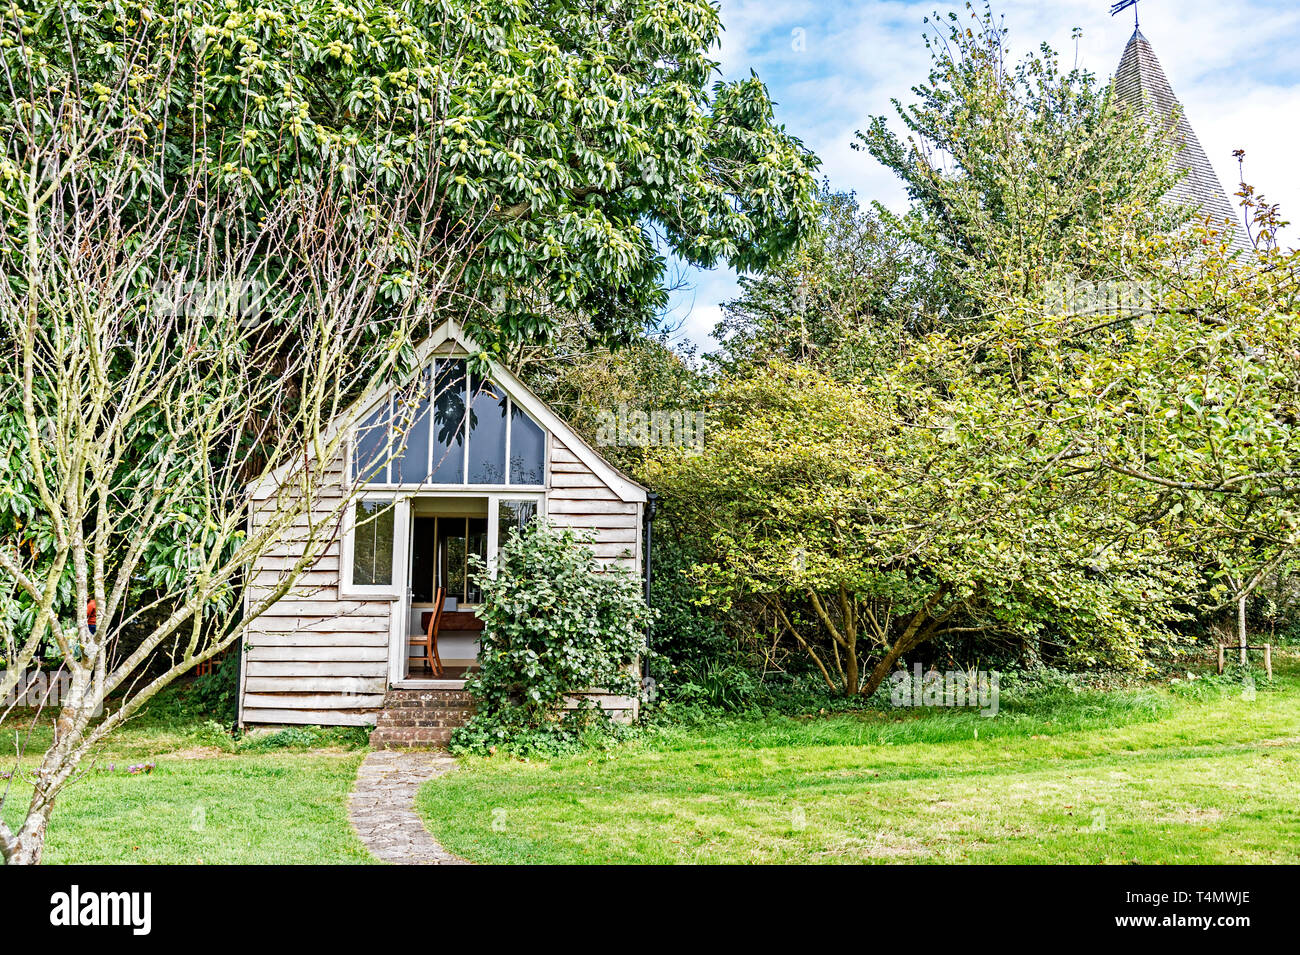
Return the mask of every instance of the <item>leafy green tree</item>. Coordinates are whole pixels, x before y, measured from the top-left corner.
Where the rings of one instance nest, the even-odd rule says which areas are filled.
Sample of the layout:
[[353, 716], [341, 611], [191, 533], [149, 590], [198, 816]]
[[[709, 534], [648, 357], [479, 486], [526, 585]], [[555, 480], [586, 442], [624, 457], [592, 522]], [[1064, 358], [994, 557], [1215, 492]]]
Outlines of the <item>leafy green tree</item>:
[[673, 413], [693, 416], [703, 408], [703, 396], [710, 383], [697, 367], [691, 345], [673, 342], [670, 331], [635, 335], [619, 349], [600, 344], [590, 332], [590, 324], [570, 317], [559, 332], [541, 346], [517, 348], [511, 363], [532, 389], [613, 463], [635, 477], [643, 472], [648, 446], [630, 434], [609, 433], [609, 418], [630, 414]]
[[1007, 30], [986, 5], [980, 14], [968, 3], [969, 26], [954, 12], [944, 22], [927, 20], [932, 67], [927, 80], [913, 88], [915, 104], [893, 103], [907, 138], [892, 131], [885, 116], [877, 116], [858, 136], [862, 147], [901, 179], [913, 204], [913, 215], [900, 216], [878, 206], [883, 222], [909, 238], [933, 258], [937, 281], [949, 299], [953, 319], [975, 319], [1022, 304], [1040, 305], [1050, 284], [1072, 276], [1093, 278], [1092, 260], [1081, 248], [1081, 239], [1103, 231], [1134, 243], [1167, 232], [1189, 213], [1159, 202], [1172, 183], [1170, 143], [1115, 97], [1109, 86], [1078, 67], [1066, 70], [1048, 45], [1014, 65], [1008, 61]]
[[[1061, 646], [1064, 660], [1140, 665], [1154, 647], [1167, 645], [1186, 568], [1168, 555], [1157, 533], [1128, 520], [1118, 483], [1105, 473], [1063, 481], [1061, 431], [1043, 434], [1022, 415], [1008, 388], [941, 342], [919, 349], [883, 377], [848, 384], [811, 369], [779, 365], [720, 383], [713, 411], [714, 425], [701, 453], [663, 452], [650, 475], [669, 503], [706, 543], [707, 554], [693, 569], [709, 601], [724, 609], [739, 598], [760, 600], [775, 615], [788, 638], [804, 650], [829, 687], [850, 695], [873, 692], [895, 666], [937, 635], [976, 632], [1048, 639]], [[942, 390], [929, 384], [937, 376], [946, 380]]]
[[[101, 160], [130, 154], [134, 128], [104, 125], [97, 113], [67, 99], [47, 104], [60, 121], [53, 133], [34, 121], [9, 129], [10, 178], [0, 199], [5, 212], [7, 280], [0, 286], [0, 591], [0, 699], [27, 690], [34, 665], [54, 655], [56, 694], [27, 696], [36, 711], [0, 709], [0, 724], [38, 717], [46, 704], [58, 712], [53, 735], [35, 764], [12, 766], [33, 784], [25, 814], [0, 804], [0, 854], [7, 863], [38, 863], [55, 803], [102, 742], [173, 680], [230, 648], [324, 554], [361, 487], [337, 471], [355, 422], [346, 415], [356, 395], [402, 377], [404, 344], [440, 317], [456, 257], [426, 233], [415, 251], [428, 264], [415, 293], [396, 303], [379, 301], [391, 266], [410, 254], [412, 233], [401, 224], [411, 205], [430, 200], [420, 181], [381, 194], [360, 191], [336, 169], [296, 196], [281, 195], [255, 233], [233, 235], [225, 228], [228, 196], [215, 196], [197, 171], [140, 213], [139, 193], [150, 189], [132, 163]], [[282, 571], [250, 580], [250, 567], [278, 553]], [[277, 470], [293, 479], [253, 483], [264, 471]], [[15, 731], [20, 760], [30, 734]], [[274, 284], [267, 281], [266, 261], [277, 262]]]
[[1235, 606], [1239, 641], [1246, 643], [1246, 600], [1271, 575], [1295, 570], [1300, 549], [1300, 255], [1277, 248], [1275, 238], [1281, 223], [1275, 206], [1255, 202], [1251, 232], [1261, 244], [1255, 252], [1241, 255], [1204, 227], [1155, 240], [1139, 252], [1106, 257], [1104, 239], [1091, 249], [1113, 277], [1100, 286], [1080, 286], [1047, 316], [1003, 326], [999, 338], [1016, 344], [1025, 392], [1041, 397], [1036, 410], [1023, 409], [1045, 427], [1068, 432], [1074, 468], [1106, 470], [1151, 492], [1151, 520], [1164, 526], [1170, 548], [1184, 550], [1200, 561], [1214, 589], [1207, 597]]
[[[53, 87], [137, 131], [136, 157], [157, 156], [163, 163], [140, 169], [161, 190], [195, 166], [210, 177], [210, 187], [246, 197], [248, 210], [231, 227], [252, 223], [281, 196], [338, 162], [355, 180], [377, 185], [423, 179], [442, 201], [422, 227], [465, 250], [461, 290], [479, 305], [472, 313], [483, 341], [514, 341], [544, 336], [556, 305], [588, 314], [600, 332], [616, 338], [640, 327], [663, 305], [664, 248], [701, 267], [725, 260], [741, 270], [761, 268], [796, 242], [812, 216], [816, 160], [774, 120], [771, 101], [759, 79], [715, 83], [716, 63], [708, 57], [722, 29], [717, 10], [706, 0], [600, 0], [596, 2], [498, 3], [485, 0], [122, 0], [87, 11], [50, 0], [25, 0], [7, 8], [1, 56], [9, 89], [0, 110], [0, 124]], [[410, 289], [403, 271], [389, 277], [397, 289]]]
[[709, 358], [728, 372], [777, 360], [814, 365], [853, 378], [871, 373], [878, 361], [896, 359], [903, 340], [932, 326], [941, 302], [931, 294], [927, 258], [923, 251], [873, 209], [860, 209], [854, 193], [836, 192], [825, 182], [819, 197], [819, 215], [806, 240], [798, 249], [758, 274], [740, 276], [741, 295], [723, 305], [723, 319], [713, 331], [722, 348]]

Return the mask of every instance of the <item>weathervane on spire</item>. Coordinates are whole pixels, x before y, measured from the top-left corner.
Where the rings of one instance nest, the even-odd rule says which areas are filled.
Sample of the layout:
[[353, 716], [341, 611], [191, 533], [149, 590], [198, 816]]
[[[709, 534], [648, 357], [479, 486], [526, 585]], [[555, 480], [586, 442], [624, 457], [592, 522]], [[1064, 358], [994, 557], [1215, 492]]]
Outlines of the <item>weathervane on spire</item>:
[[1113, 16], [1132, 6], [1134, 12], [1135, 31], [1138, 28], [1138, 10], [1137, 5], [1140, 0], [1121, 0], [1121, 2], [1114, 3], [1110, 10], [1110, 15]]

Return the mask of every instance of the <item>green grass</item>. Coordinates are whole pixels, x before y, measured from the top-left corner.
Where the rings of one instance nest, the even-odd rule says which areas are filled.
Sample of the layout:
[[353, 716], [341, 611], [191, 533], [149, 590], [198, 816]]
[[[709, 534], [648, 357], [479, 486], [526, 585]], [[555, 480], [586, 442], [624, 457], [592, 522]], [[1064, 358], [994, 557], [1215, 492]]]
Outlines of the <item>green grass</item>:
[[[433, 781], [420, 794], [419, 807], [431, 830], [450, 849], [477, 862], [1244, 862], [1300, 862], [1300, 657], [1279, 653], [1277, 680], [1246, 700], [1238, 684], [1210, 680], [1096, 691], [1066, 684], [1003, 688], [1000, 714], [990, 720], [970, 711], [890, 711], [734, 719], [663, 728], [607, 752], [546, 761], [465, 760], [461, 771]], [[65, 791], [53, 816], [45, 857], [51, 863], [356, 863], [372, 861], [348, 826], [345, 801], [364, 751], [356, 731], [296, 729], [233, 740], [185, 710], [180, 695], [169, 692], [112, 739], [88, 773]], [[19, 773], [3, 811], [7, 822], [18, 823], [30, 792]], [[11, 716], [0, 739], [0, 767], [12, 769], [15, 721]], [[38, 755], [51, 739], [48, 721], [37, 725], [25, 751]], [[128, 775], [126, 765], [153, 762], [153, 772]]]
[[[58, 800], [49, 829], [44, 859], [48, 863], [364, 863], [373, 861], [352, 832], [346, 816], [346, 798], [364, 753], [358, 733], [345, 730], [291, 729], [278, 734], [249, 736], [239, 743], [183, 711], [177, 693], [167, 693], [115, 735], [96, 756], [93, 768], [70, 786]], [[18, 773], [2, 812], [11, 827], [19, 824], [30, 796], [30, 786]], [[45, 720], [35, 727], [20, 766], [29, 770], [50, 741], [51, 726]], [[5, 773], [14, 768], [15, 732], [20, 723], [11, 716], [0, 739], [0, 765]], [[153, 762], [152, 772], [127, 774], [128, 765]]]
[[1240, 684], [1210, 680], [1100, 692], [1067, 686], [1003, 691], [1001, 712], [993, 719], [966, 711], [888, 711], [803, 718], [765, 717], [666, 731], [607, 754], [525, 762], [500, 758], [465, 761], [461, 771], [426, 784], [417, 805], [432, 833], [452, 851], [479, 862], [706, 862], [1249, 863], [1300, 862], [1300, 660], [1279, 654], [1277, 679], [1245, 700]]

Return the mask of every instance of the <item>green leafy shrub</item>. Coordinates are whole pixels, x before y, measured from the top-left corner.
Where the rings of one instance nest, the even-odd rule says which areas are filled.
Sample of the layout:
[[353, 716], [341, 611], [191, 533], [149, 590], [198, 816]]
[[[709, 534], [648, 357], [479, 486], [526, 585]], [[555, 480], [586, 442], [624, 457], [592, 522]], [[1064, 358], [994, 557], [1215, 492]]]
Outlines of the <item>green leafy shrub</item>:
[[292, 726], [276, 729], [264, 729], [243, 733], [214, 720], [207, 720], [189, 730], [188, 738], [193, 745], [213, 747], [227, 753], [259, 753], [287, 750], [297, 751], [330, 747], [345, 749], [356, 749], [368, 746], [370, 727]]
[[455, 732], [451, 746], [453, 752], [485, 755], [500, 751], [524, 759], [535, 757], [546, 758], [605, 751], [638, 735], [640, 727], [617, 722], [597, 706], [589, 704], [537, 725], [529, 724], [511, 715], [496, 719], [476, 717]]
[[1278, 644], [1282, 646], [1300, 646], [1300, 621], [1289, 624], [1289, 625], [1278, 633], [1277, 638]]
[[186, 708], [191, 712], [227, 726], [233, 725], [237, 718], [238, 696], [238, 681], [240, 666], [240, 654], [235, 649], [227, 653], [217, 667], [194, 680], [185, 696]]
[[250, 753], [267, 752], [283, 749], [300, 750], [333, 746], [345, 749], [355, 749], [367, 746], [369, 739], [369, 727], [326, 727], [310, 725], [286, 727], [266, 733], [247, 734], [239, 742], [238, 751]]
[[748, 708], [753, 704], [760, 688], [760, 678], [749, 669], [737, 663], [711, 659], [699, 663], [684, 665], [664, 687], [674, 701], [734, 711]]
[[663, 660], [655, 660], [655, 674], [659, 672], [661, 662], [687, 669], [736, 655], [735, 641], [726, 634], [723, 615], [700, 601], [704, 594], [699, 582], [691, 572], [695, 564], [705, 557], [692, 549], [693, 539], [698, 537], [698, 525], [682, 520], [669, 508], [664, 507], [665, 519], [656, 523], [652, 562], [654, 574], [652, 600], [656, 614], [651, 636], [651, 650]]
[[466, 684], [477, 706], [474, 717], [452, 737], [452, 747], [457, 752], [491, 752], [497, 747], [523, 754], [563, 751], [576, 746], [596, 727], [610, 727], [603, 713], [582, 711], [565, 716], [565, 695], [596, 686], [610, 693], [630, 695], [638, 691], [633, 665], [643, 646], [643, 634], [650, 618], [636, 578], [621, 568], [598, 572], [593, 552], [569, 530], [557, 531], [540, 522], [504, 542], [499, 551], [496, 578], [489, 578], [481, 561], [476, 563], [484, 600], [478, 613], [484, 622], [479, 671]]
[[235, 753], [238, 749], [239, 741], [233, 734], [230, 726], [215, 720], [208, 719], [195, 726], [188, 735], [192, 743], [197, 746], [213, 747], [227, 753]]

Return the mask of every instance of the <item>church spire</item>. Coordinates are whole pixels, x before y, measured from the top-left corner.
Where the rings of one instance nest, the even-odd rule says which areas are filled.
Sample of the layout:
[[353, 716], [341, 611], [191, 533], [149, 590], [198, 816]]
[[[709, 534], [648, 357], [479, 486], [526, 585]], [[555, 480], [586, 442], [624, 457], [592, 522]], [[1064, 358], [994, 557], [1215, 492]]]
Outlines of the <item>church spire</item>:
[[[1201, 217], [1212, 217], [1216, 225], [1227, 219], [1237, 224], [1238, 218], [1231, 203], [1181, 105], [1177, 99], [1149, 42], [1136, 28], [1126, 47], [1114, 79], [1114, 91], [1118, 98], [1163, 127], [1172, 128], [1176, 152], [1173, 160], [1174, 170], [1183, 175], [1166, 196], [1167, 201], [1192, 207]], [[1239, 226], [1233, 244], [1245, 248]]]

